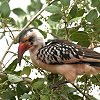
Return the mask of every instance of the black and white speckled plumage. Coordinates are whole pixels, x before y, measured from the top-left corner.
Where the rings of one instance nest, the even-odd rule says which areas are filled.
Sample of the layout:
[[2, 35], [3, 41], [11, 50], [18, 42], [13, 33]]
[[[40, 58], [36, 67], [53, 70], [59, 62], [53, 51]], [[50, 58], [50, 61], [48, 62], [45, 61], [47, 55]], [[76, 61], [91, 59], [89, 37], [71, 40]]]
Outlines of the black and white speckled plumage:
[[[100, 67], [100, 62], [96, 61], [95, 59], [100, 59], [100, 54], [96, 52], [94, 52], [94, 51], [89, 52], [87, 48], [83, 48], [79, 46], [69, 42], [66, 43], [66, 41], [60, 40], [52, 40], [52, 41], [47, 43], [44, 47], [40, 48], [37, 54], [37, 59], [38, 59], [47, 64], [59, 64], [70, 63], [74, 64], [75, 63], [87, 63], [93, 65], [94, 65], [95, 61]], [[89, 56], [91, 60], [92, 57], [92, 61], [90, 60], [90, 62], [87, 58], [88, 57], [89, 59]], [[86, 59], [88, 60], [83, 60]], [[92, 56], [91, 53], [92, 52]], [[94, 63], [93, 61], [94, 60]]]
[[80, 59], [77, 51], [74, 46], [70, 46], [63, 42], [63, 41], [58, 40], [54, 41], [56, 40], [52, 41], [46, 44], [47, 45], [39, 49], [39, 51], [37, 55], [37, 58], [43, 62], [49, 64], [61, 64], [65, 63], [66, 59], [67, 61], [72, 59], [73, 58]]
[[63, 64], [66, 59], [67, 61], [71, 59], [72, 58], [76, 57], [76, 59], [80, 59], [79, 58], [78, 54], [76, 50], [73, 46], [69, 46], [65, 43], [60, 41], [51, 41], [53, 42], [47, 43], [47, 45], [42, 48], [40, 48], [38, 54], [37, 53], [37, 58], [43, 62], [49, 64]]

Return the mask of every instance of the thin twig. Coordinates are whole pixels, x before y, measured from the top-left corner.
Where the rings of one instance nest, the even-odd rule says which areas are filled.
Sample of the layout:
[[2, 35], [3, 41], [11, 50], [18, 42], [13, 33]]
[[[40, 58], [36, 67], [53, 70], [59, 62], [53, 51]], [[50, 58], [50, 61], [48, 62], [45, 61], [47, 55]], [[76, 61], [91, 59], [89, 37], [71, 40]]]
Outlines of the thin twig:
[[67, 26], [68, 27], [66, 15], [67, 15], [65, 11], [64, 6], [63, 8], [64, 20], [65, 27], [65, 31], [67, 38], [68, 41], [69, 39], [69, 35], [68, 30]]
[[[17, 31], [22, 31], [19, 29], [14, 29], [10, 31], [14, 32]], [[4, 30], [6, 31], [1, 31], [0, 33], [9, 32], [9, 30]]]
[[[31, 67], [33, 65], [32, 62], [31, 62], [24, 57], [23, 58], [26, 62], [30, 63]], [[15, 54], [12, 56], [18, 55], [18, 54], [11, 51], [7, 51], [10, 53]]]
[[67, 36], [67, 40], [69, 40], [69, 32], [68, 25], [67, 21], [68, 23], [67, 19], [68, 15], [69, 15], [70, 11], [74, 4], [74, 2], [72, 3], [71, 4], [67, 9], [64, 7], [63, 8], [64, 22], [65, 26], [65, 32]]
[[1, 60], [0, 66], [1, 68], [2, 63], [4, 60], [9, 50], [13, 44], [15, 40], [19, 35], [19, 34], [25, 30], [37, 17], [44, 11], [46, 7], [50, 5], [54, 2], [56, 1], [55, 0], [51, 1], [48, 5], [47, 3], [45, 7], [44, 7], [34, 16], [32, 18], [25, 26], [15, 38], [11, 43], [5, 53]]
[[[84, 88], [84, 95], [85, 93], [85, 92], [87, 88], [87, 83], [88, 79], [87, 76], [86, 76]], [[85, 97], [83, 94], [83, 100], [84, 100], [84, 96]]]
[[[56, 88], [61, 85], [63, 84], [70, 83], [67, 81], [59, 81], [58, 83], [51, 85], [50, 84], [50, 88]], [[73, 87], [74, 87], [85, 97], [89, 100], [91, 99], [85, 94], [75, 85], [73, 84], [75, 83], [71, 83]]]
[[89, 100], [91, 100], [88, 96], [81, 91], [77, 86], [72, 83], [71, 84], [82, 94]]
[[68, 83], [70, 82], [66, 81], [61, 80], [56, 83], [50, 85], [49, 87], [52, 88], [56, 88], [64, 84]]
[[98, 82], [100, 83], [100, 80], [95, 76], [97, 75], [93, 75], [97, 81]]
[[23, 81], [24, 81], [30, 84], [32, 83], [32, 79], [31, 79], [28, 77], [23, 77]]
[[13, 38], [14, 40], [14, 36], [11, 30], [8, 25], [4, 22], [3, 22], [5, 26], [9, 31], [11, 33], [12, 37], [10, 35], [11, 39]]
[[10, 34], [11, 39], [15, 39], [15, 38], [10, 28], [7, 26], [8, 29], [11, 35]]
[[9, 58], [11, 59], [8, 59], [8, 60], [4, 66], [3, 68], [8, 64], [15, 55], [14, 55]]
[[3, 64], [4, 63], [0, 61], [0, 65], [4, 66], [2, 67], [0, 67], [0, 70], [1, 72], [3, 67], [4, 69], [5, 65]]
[[0, 72], [0, 78], [7, 76], [5, 73]]

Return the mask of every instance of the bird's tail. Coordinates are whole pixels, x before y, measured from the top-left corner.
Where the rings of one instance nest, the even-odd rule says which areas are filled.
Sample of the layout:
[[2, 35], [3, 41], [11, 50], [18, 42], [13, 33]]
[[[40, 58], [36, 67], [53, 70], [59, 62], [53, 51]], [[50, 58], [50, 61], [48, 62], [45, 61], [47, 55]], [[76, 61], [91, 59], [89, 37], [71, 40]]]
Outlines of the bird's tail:
[[80, 54], [82, 57], [82, 61], [89, 62], [91, 62], [91, 64], [96, 64], [97, 62], [97, 64], [100, 68], [100, 53], [94, 51], [89, 49], [83, 48], [82, 52], [84, 52]]

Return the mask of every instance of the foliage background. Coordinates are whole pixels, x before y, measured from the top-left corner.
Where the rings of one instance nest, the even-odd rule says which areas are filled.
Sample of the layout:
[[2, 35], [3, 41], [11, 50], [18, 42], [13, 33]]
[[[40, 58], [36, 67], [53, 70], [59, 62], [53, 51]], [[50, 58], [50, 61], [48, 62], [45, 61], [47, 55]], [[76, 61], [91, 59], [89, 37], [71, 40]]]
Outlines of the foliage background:
[[[5, 38], [8, 48], [5, 53], [3, 57], [1, 58], [0, 67], [0, 99], [3, 100], [16, 100], [18, 97], [18, 100], [23, 100], [21, 99], [28, 100], [97, 100], [95, 96], [96, 95], [91, 95], [91, 92], [98, 87], [100, 88], [100, 73], [96, 76], [90, 76], [84, 75], [78, 78], [74, 85], [69, 84], [65, 84], [53, 89], [49, 87], [50, 85], [55, 83], [62, 79], [62, 76], [53, 74], [43, 71], [40, 68], [36, 74], [39, 74], [44, 76], [40, 78], [38, 77], [34, 79], [29, 77], [33, 69], [37, 69], [32, 64], [30, 60], [29, 56], [24, 55], [23, 59], [25, 63], [22, 65], [22, 69], [20, 70], [15, 70], [18, 69], [17, 58], [17, 52], [9, 50], [12, 45], [16, 45], [18, 42], [18, 36], [15, 36], [21, 31], [30, 25], [40, 29], [43, 36], [46, 38], [48, 33], [52, 35], [57, 38], [60, 38], [76, 42], [81, 45], [87, 47], [98, 47], [100, 42], [100, 0], [53, 0], [55, 1], [48, 0], [44, 0], [44, 2], [39, 0], [30, 0], [30, 4], [27, 5], [26, 10], [23, 9], [15, 6], [15, 8], [11, 10], [10, 4], [10, 0], [0, 0], [0, 41], [4, 38]], [[8, 53], [12, 54], [11, 58], [7, 60], [6, 64], [4, 61]], [[9, 40], [10, 38], [13, 42], [9, 45]], [[47, 4], [47, 7], [46, 7], [42, 9], [45, 5], [43, 4]], [[17, 18], [12, 16], [13, 13]], [[96, 92], [100, 94], [100, 90]], [[27, 77], [22, 77], [24, 75]]]

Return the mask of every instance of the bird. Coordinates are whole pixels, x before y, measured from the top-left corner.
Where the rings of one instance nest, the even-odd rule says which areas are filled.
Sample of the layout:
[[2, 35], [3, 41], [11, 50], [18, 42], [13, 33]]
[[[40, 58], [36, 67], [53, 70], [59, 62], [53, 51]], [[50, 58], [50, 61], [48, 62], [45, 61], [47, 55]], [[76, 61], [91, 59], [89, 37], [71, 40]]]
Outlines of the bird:
[[99, 73], [100, 73], [100, 53], [97, 52], [87, 48], [66, 40], [60, 39], [54, 39], [48, 42], [46, 42], [45, 43], [44, 38], [41, 34], [40, 30], [36, 28], [32, 27], [27, 29], [25, 29], [21, 34], [20, 32], [19, 38], [18, 55], [18, 62], [20, 66], [21, 64], [21, 60], [25, 51], [29, 50], [31, 60], [32, 60], [33, 65], [37, 66], [37, 67], [52, 73], [61, 74], [68, 82], [73, 83], [74, 83], [78, 76], [81, 75], [86, 74], [91, 75], [91, 74], [95, 75]]

